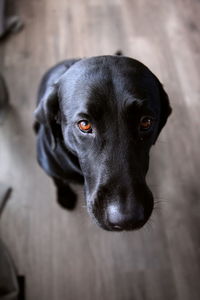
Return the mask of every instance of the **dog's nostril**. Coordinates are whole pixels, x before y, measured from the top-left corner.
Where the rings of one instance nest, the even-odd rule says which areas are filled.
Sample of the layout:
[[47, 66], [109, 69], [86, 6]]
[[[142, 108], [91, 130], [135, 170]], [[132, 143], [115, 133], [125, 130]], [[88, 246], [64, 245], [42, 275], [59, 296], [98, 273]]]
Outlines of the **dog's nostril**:
[[115, 230], [119, 230], [119, 231], [124, 229], [120, 226], [118, 225], [112, 225], [111, 223], [111, 228]]

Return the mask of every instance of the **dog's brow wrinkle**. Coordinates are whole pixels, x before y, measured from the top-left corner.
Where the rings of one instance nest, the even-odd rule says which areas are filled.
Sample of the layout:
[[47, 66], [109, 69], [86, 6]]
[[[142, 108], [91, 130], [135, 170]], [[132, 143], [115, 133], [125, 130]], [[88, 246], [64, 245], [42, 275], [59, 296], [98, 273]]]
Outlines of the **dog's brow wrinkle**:
[[123, 105], [124, 108], [133, 107], [137, 107], [139, 108], [146, 105], [148, 103], [147, 99], [144, 99], [140, 98], [142, 99], [133, 98], [133, 96], [124, 100]]
[[145, 99], [135, 99], [134, 104], [139, 107], [141, 107], [145, 105], [145, 103], [146, 105], [148, 101]]

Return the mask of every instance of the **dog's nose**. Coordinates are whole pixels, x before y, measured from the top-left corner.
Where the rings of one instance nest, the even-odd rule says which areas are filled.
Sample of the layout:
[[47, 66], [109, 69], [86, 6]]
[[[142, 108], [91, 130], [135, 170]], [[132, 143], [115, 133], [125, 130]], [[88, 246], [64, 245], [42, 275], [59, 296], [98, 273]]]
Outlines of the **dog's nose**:
[[141, 205], [136, 205], [138, 206], [134, 208], [136, 209], [130, 209], [127, 211], [123, 210], [118, 204], [112, 204], [107, 207], [106, 218], [109, 229], [114, 231], [129, 230], [138, 229], [143, 226], [146, 222], [148, 218], [148, 217], [145, 216], [144, 207]]

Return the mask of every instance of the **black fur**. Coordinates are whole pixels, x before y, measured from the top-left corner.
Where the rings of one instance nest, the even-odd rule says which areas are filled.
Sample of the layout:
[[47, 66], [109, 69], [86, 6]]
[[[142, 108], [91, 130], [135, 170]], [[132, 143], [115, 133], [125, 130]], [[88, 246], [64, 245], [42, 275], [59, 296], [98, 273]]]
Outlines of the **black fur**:
[[[150, 216], [153, 208], [153, 196], [146, 183], [145, 178], [149, 164], [149, 150], [155, 142], [171, 111], [167, 95], [158, 79], [148, 68], [138, 61], [120, 54], [115, 56], [102, 56], [79, 60], [70, 60], [63, 62], [49, 70], [44, 77], [39, 90], [38, 105], [35, 112], [37, 135], [37, 146], [38, 160], [41, 166], [53, 179], [57, 187], [58, 202], [65, 208], [71, 209], [75, 206], [76, 196], [67, 183], [73, 181], [84, 183], [85, 196], [88, 211], [98, 225], [107, 230], [130, 230], [139, 228], [144, 225]], [[148, 116], [154, 121], [149, 130], [143, 131], [139, 126], [142, 116]], [[78, 124], [82, 120], [88, 120], [92, 125], [92, 132], [84, 133], [79, 129]]]

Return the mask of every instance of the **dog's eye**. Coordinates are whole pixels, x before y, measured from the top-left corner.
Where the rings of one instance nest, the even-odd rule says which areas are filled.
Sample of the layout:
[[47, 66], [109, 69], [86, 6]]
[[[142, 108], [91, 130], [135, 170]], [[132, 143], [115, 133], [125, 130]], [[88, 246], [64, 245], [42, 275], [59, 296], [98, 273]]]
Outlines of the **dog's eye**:
[[140, 120], [139, 127], [140, 131], [147, 131], [152, 127], [154, 119], [151, 117], [147, 116], [143, 116]]
[[91, 133], [92, 131], [92, 126], [90, 122], [86, 120], [80, 120], [82, 121], [78, 122], [78, 126], [81, 131], [85, 133]]

